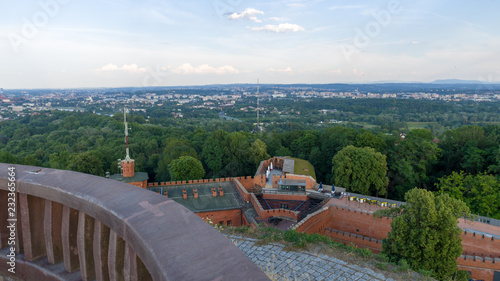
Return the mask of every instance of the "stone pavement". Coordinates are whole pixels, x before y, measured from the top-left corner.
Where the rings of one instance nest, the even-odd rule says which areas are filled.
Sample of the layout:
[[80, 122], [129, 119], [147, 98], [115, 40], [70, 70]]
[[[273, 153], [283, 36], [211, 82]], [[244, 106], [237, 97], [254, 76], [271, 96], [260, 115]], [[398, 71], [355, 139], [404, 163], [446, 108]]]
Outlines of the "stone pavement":
[[255, 263], [265, 272], [270, 273], [278, 280], [338, 280], [353, 281], [380, 280], [395, 281], [387, 278], [381, 273], [377, 273], [370, 269], [360, 267], [356, 265], [349, 264], [344, 261], [325, 255], [318, 255], [305, 251], [297, 252], [284, 250], [284, 245], [274, 243], [266, 245], [256, 245], [258, 239], [246, 238], [240, 236], [228, 235], [228, 238], [232, 241]]

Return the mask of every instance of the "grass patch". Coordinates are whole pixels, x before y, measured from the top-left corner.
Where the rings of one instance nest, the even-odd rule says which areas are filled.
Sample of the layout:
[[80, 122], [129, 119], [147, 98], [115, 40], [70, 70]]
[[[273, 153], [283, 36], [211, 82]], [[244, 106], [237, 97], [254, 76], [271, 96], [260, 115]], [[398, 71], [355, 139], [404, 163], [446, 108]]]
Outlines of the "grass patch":
[[406, 272], [410, 270], [410, 266], [409, 265], [405, 259], [401, 259], [398, 263], [397, 271], [398, 270], [400, 272]]
[[261, 228], [261, 233], [259, 237], [263, 242], [288, 242], [292, 248], [298, 249], [302, 249], [310, 245], [314, 245], [319, 244], [334, 249], [338, 249], [343, 251], [347, 253], [350, 253], [360, 258], [371, 258], [375, 256], [370, 250], [362, 248], [358, 248], [353, 245], [346, 245], [342, 243], [337, 242], [326, 236], [319, 234], [312, 234], [300, 233], [295, 230], [288, 230], [284, 232], [274, 228], [270, 227]]
[[348, 122], [350, 123], [358, 126], [362, 126], [364, 130], [365, 129], [370, 129], [377, 128], [380, 126], [372, 124], [371, 124], [364, 122]]
[[387, 263], [378, 263], [374, 266], [377, 268], [381, 270], [387, 270]]
[[309, 161], [301, 159], [289, 157], [289, 159], [293, 159], [295, 161], [294, 170], [294, 174], [309, 176], [310, 176], [316, 180], [316, 176], [314, 167]]
[[407, 124], [409, 130], [418, 129], [422, 129], [427, 128], [431, 125], [435, 125], [439, 123], [437, 122], [409, 122], [405, 123]]

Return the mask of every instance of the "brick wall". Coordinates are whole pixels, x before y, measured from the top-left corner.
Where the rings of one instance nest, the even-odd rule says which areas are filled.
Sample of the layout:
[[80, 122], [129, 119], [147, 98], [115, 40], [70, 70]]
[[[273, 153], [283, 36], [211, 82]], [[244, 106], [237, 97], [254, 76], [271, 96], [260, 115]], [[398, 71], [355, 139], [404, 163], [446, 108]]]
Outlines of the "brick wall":
[[[367, 248], [376, 253], [380, 252], [383, 244], [379, 241], [387, 237], [388, 232], [390, 232], [392, 219], [382, 218], [374, 218], [372, 214], [339, 206], [330, 206], [331, 209], [327, 228], [319, 233], [326, 235], [337, 241], [347, 244], [351, 243], [358, 247]], [[463, 256], [457, 259], [460, 269], [471, 271], [473, 279], [493, 280], [493, 275], [495, 271], [500, 271], [500, 241], [496, 239], [478, 234], [474, 234], [470, 232], [462, 232], [462, 242], [464, 255], [471, 255], [466, 258]], [[472, 256], [478, 256], [474, 259]]]
[[284, 159], [276, 157], [273, 157], [273, 158], [266, 160], [262, 161], [262, 166], [261, 164], [260, 169], [258, 172], [261, 174], [265, 174], [266, 171], [268, 167], [272, 162], [273, 164], [273, 169], [278, 169], [282, 170], [283, 168], [284, 163]]
[[255, 187], [255, 185], [259, 185], [259, 186], [263, 187], [267, 184], [266, 183], [265, 175], [258, 175], [260, 176], [253, 177], [249, 176], [245, 177], [236, 177], [236, 178], [247, 190]]
[[480, 279], [489, 281], [493, 281], [494, 273], [496, 271], [500, 272], [500, 259], [495, 260], [488, 258], [484, 258], [469, 256], [462, 256], [457, 259], [458, 263], [458, 268], [461, 269], [466, 270], [471, 272], [471, 277], [475, 279]]
[[354, 246], [362, 248], [366, 248], [370, 250], [374, 253], [380, 253], [382, 249], [382, 241], [374, 238], [341, 231], [329, 228], [324, 230], [323, 234], [335, 240], [336, 241], [341, 242], [345, 244], [354, 244]]
[[256, 183], [261, 186], [265, 186], [265, 175], [259, 175], [261, 176], [253, 177], [249, 176], [245, 177], [225, 178], [208, 179], [204, 179], [184, 181], [158, 182], [152, 183], [147, 183], [147, 187], [164, 186], [170, 186], [190, 184], [212, 183], [215, 182], [228, 182], [234, 179], [238, 179], [243, 186], [247, 189], [254, 188]]
[[270, 217], [278, 216], [282, 216], [290, 218], [296, 221], [299, 219], [300, 213], [298, 212], [285, 209], [274, 209], [270, 210], [263, 210], [259, 215], [259, 219], [267, 219]]
[[234, 178], [233, 177], [233, 182], [236, 186], [238, 191], [244, 200], [248, 202], [252, 200], [251, 198], [251, 194], [245, 189], [238, 179]]
[[148, 183], [147, 185], [148, 187], [161, 186], [173, 186], [177, 185], [194, 184], [206, 183], [221, 182], [228, 182], [232, 180], [232, 178], [218, 178], [216, 179], [201, 179], [197, 180], [181, 181], [162, 182]]
[[467, 255], [485, 257], [496, 258], [500, 258], [500, 240], [491, 238], [478, 233], [468, 232], [463, 231], [462, 234], [463, 255]]
[[327, 207], [325, 207], [309, 215], [296, 225], [293, 228], [299, 232], [304, 232], [310, 234], [315, 233], [319, 233], [323, 234], [324, 230], [328, 226], [330, 218], [330, 212], [331, 210]]
[[147, 180], [145, 180], [141, 182], [130, 182], [129, 184], [140, 187], [145, 189], [146, 187], [147, 189], [148, 183], [147, 185]]
[[283, 216], [291, 218], [295, 220], [296, 222], [299, 218], [300, 214], [300, 212], [299, 212], [283, 209], [264, 210], [257, 198], [256, 198], [254, 194], [251, 194], [251, 198], [250, 200], [254, 207], [258, 215], [257, 219], [267, 219], [272, 216]]
[[232, 226], [238, 227], [242, 225], [242, 222], [245, 225], [242, 218], [242, 214], [240, 209], [235, 209], [233, 210], [216, 211], [210, 212], [200, 212], [195, 214], [197, 215], [203, 219], [211, 219], [214, 224], [217, 224], [222, 221], [225, 226], [230, 219], [231, 223], [231, 227]]
[[308, 200], [308, 199], [307, 195], [287, 194], [273, 194], [263, 193], [261, 198], [273, 200], [289, 200], [300, 201], [304, 201]]
[[329, 228], [335, 229], [354, 234], [370, 237], [379, 240], [386, 238], [391, 229], [391, 225], [392, 219], [384, 218], [374, 218], [372, 214], [370, 213], [338, 206], [332, 206]]

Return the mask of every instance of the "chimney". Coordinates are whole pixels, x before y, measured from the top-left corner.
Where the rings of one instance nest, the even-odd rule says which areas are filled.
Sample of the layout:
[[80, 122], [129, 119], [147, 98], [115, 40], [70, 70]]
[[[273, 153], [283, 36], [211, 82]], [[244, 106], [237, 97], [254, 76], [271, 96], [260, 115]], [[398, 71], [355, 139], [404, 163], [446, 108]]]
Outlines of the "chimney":
[[215, 197], [217, 196], [216, 188], [214, 187], [211, 188], [212, 196]]
[[198, 198], [198, 193], [197, 189], [193, 189], [194, 198]]
[[219, 196], [223, 196], [224, 194], [222, 187], [219, 186], [218, 188], [219, 194]]
[[187, 199], [187, 192], [185, 188], [183, 191], [183, 199]]

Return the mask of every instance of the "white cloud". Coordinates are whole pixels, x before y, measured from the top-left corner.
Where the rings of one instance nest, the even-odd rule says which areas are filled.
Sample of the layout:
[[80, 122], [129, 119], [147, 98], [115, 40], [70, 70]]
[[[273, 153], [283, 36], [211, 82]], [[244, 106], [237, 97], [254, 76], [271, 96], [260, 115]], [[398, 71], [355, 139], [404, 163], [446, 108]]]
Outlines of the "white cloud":
[[273, 25], [264, 25], [266, 26], [256, 28], [252, 28], [253, 31], [262, 31], [279, 33], [292, 32], [304, 31], [305, 29], [302, 27], [298, 25], [294, 24], [284, 23], [285, 24]]
[[268, 71], [273, 72], [284, 72], [288, 73], [293, 72], [293, 69], [291, 67], [287, 67], [283, 69], [281, 69], [269, 68]]
[[117, 65], [110, 63], [98, 69], [98, 71], [123, 71], [133, 73], [143, 73], [147, 72], [146, 68], [138, 67], [138, 65], [136, 64], [130, 64], [128, 65], [126, 64], [120, 67], [117, 66]]
[[229, 65], [225, 65], [220, 67], [214, 67], [207, 64], [197, 65], [199, 66], [192, 66], [190, 63], [186, 63], [174, 69], [173, 68], [172, 72], [182, 74], [206, 74], [210, 73], [221, 74], [235, 74], [240, 72], [235, 68], [234, 67]]
[[246, 10], [240, 13], [234, 13], [230, 15], [229, 16], [228, 18], [232, 20], [246, 19], [259, 23], [263, 22], [257, 18], [257, 15], [263, 15], [264, 13], [265, 12], [261, 11], [251, 8], [247, 8]]
[[267, 20], [276, 21], [284, 21], [288, 19], [284, 17], [283, 17], [271, 17]]

